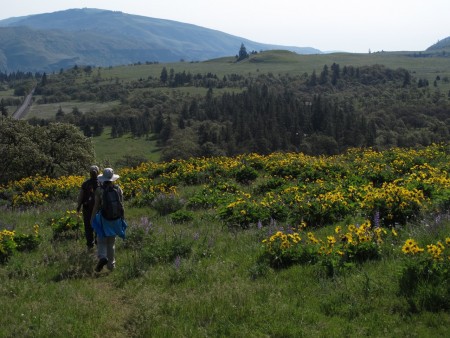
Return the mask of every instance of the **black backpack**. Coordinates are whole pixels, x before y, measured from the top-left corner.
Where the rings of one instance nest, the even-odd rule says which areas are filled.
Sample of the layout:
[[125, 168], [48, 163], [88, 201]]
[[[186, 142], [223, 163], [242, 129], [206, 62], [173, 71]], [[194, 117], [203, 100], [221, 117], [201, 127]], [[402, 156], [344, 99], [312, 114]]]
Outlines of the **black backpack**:
[[116, 185], [108, 185], [103, 188], [102, 205], [101, 212], [103, 217], [108, 220], [115, 220], [121, 218], [123, 218], [124, 214], [124, 209], [121, 201], [120, 200], [119, 187]]
[[85, 181], [82, 186], [83, 192], [83, 200], [82, 202], [83, 206], [90, 208], [88, 209], [93, 209], [95, 202], [95, 193], [96, 189], [101, 185], [97, 179], [92, 179], [92, 178]]

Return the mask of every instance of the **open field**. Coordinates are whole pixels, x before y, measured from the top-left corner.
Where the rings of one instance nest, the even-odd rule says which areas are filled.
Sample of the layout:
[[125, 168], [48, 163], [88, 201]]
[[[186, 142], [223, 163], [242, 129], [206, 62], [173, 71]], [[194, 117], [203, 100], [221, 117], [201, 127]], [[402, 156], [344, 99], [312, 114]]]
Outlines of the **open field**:
[[[95, 253], [86, 252], [80, 216], [73, 211], [78, 188], [84, 177], [68, 177], [61, 179], [30, 178], [1, 187], [0, 241], [2, 245], [0, 271], [0, 336], [9, 337], [286, 337], [447, 337], [450, 322], [449, 275], [450, 239], [448, 146], [433, 146], [423, 149], [394, 149], [380, 153], [369, 150], [354, 150], [345, 155], [332, 157], [310, 157], [299, 154], [246, 155], [233, 158], [192, 159], [167, 163], [147, 163], [138, 168], [123, 168], [118, 171], [126, 199], [127, 238], [116, 240], [117, 267], [114, 271], [92, 272], [96, 262]], [[8, 250], [14, 241], [18, 246], [18, 250]]]
[[111, 128], [106, 128], [101, 136], [92, 138], [92, 141], [96, 155], [97, 162], [103, 166], [112, 166], [119, 160], [130, 155], [143, 158], [152, 161], [159, 161], [159, 150], [156, 146], [156, 141], [152, 140], [148, 140], [143, 137], [139, 138], [134, 138], [129, 135], [125, 135], [119, 138], [111, 138], [110, 135]]
[[74, 108], [78, 108], [79, 111], [83, 113], [90, 112], [100, 112], [107, 111], [111, 109], [111, 107], [117, 106], [120, 103], [115, 101], [106, 103], [90, 102], [78, 102], [70, 101], [68, 102], [64, 102], [48, 104], [32, 104], [26, 118], [31, 118], [48, 119], [55, 118], [56, 114], [60, 108], [66, 113], [71, 113]]
[[[337, 62], [341, 67], [348, 66], [360, 66], [380, 64], [393, 69], [404, 68], [410, 71], [414, 77], [428, 79], [431, 87], [438, 74], [441, 78], [450, 77], [450, 63], [448, 58], [440, 57], [413, 57], [406, 53], [392, 53], [384, 52], [365, 54], [338, 53], [315, 55], [299, 55], [284, 51], [273, 51], [252, 55], [250, 59], [236, 64], [233, 57], [194, 63], [185, 63], [185, 62], [122, 66], [107, 69], [105, 68], [100, 71], [103, 78], [115, 78], [127, 81], [151, 76], [159, 79], [163, 67], [179, 72], [185, 71], [194, 74], [204, 74], [208, 72], [215, 74], [220, 78], [230, 74], [241, 74], [245, 75], [263, 73], [300, 75], [304, 73], [310, 74], [314, 70], [319, 74], [325, 64], [329, 66]], [[450, 83], [440, 83], [443, 91], [447, 92], [450, 88]]]

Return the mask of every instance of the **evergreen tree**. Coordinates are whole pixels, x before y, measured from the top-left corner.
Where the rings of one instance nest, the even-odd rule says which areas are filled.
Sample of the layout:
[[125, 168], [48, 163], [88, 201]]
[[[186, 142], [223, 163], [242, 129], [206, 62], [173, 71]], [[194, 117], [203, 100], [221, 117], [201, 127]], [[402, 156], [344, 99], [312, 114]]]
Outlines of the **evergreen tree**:
[[336, 85], [338, 80], [340, 76], [340, 69], [339, 64], [333, 63], [331, 67], [332, 74], [332, 78], [331, 83], [334, 85]]
[[309, 86], [316, 86], [317, 84], [317, 76], [315, 71], [314, 69], [309, 80]]
[[83, 132], [83, 134], [87, 137], [91, 137], [92, 135], [92, 131], [90, 126], [86, 124], [82, 126], [81, 129]]
[[249, 53], [248, 55], [245, 45], [242, 43], [241, 42], [241, 46], [239, 50], [237, 61], [240, 61], [249, 57]]
[[328, 67], [327, 65], [324, 65], [323, 69], [320, 75], [319, 84], [321, 85], [325, 85], [328, 81], [329, 74]]
[[103, 132], [104, 128], [100, 121], [96, 120], [93, 124], [93, 136], [100, 136]]
[[159, 111], [156, 118], [155, 119], [153, 125], [153, 132], [157, 134], [159, 134], [163, 128], [164, 126], [164, 119], [163, 115], [161, 111]]
[[163, 68], [160, 75], [160, 79], [161, 83], [166, 84], [168, 80], [168, 73], [166, 67], [163, 67]]
[[47, 83], [47, 76], [45, 72], [44, 71], [42, 78], [41, 77], [41, 82], [40, 84], [42, 87], [46, 85]]
[[1, 116], [3, 116], [7, 117], [8, 115], [8, 111], [5, 103], [3, 97], [0, 101], [0, 110]]
[[170, 116], [169, 116], [164, 123], [163, 127], [160, 133], [160, 140], [164, 143], [168, 141], [171, 137], [173, 133], [173, 128]]
[[406, 87], [410, 85], [411, 83], [411, 76], [409, 72], [410, 71], [405, 71], [404, 75], [403, 86], [404, 87]]
[[57, 120], [61, 120], [65, 115], [65, 113], [60, 105], [56, 114], [56, 118]]

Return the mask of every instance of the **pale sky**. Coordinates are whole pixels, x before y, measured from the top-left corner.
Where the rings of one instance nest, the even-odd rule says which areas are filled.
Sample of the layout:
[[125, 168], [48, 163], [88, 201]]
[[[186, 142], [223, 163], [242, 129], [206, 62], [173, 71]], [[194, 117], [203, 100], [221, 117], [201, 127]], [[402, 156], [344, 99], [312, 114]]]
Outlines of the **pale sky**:
[[450, 36], [450, 0], [278, 0], [274, 1], [264, 0], [151, 0], [96, 0], [92, 1], [74, 0], [0, 0], [0, 19], [35, 14], [45, 13], [74, 8], [94, 8], [120, 11], [125, 13], [178, 21], [213, 29], [261, 43], [303, 47], [313, 47], [323, 51], [342, 51], [362, 53], [381, 51], [422, 51], [438, 41]]

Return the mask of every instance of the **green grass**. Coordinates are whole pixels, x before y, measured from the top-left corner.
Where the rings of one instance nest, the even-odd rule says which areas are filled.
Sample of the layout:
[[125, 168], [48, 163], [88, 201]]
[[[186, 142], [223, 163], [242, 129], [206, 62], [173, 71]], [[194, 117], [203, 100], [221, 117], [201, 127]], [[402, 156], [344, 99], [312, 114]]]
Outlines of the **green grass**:
[[[14, 91], [13, 89], [9, 89], [7, 90], [0, 90], [0, 101], [1, 99], [18, 98], [14, 96]], [[17, 109], [19, 107], [15, 106], [6, 106], [6, 108], [8, 112], [9, 115], [13, 114]]]
[[216, 59], [202, 62], [190, 63], [182, 62], [124, 66], [101, 69], [101, 77], [106, 78], [115, 78], [127, 81], [151, 76], [158, 79], [164, 66], [169, 70], [173, 68], [175, 72], [185, 71], [194, 74], [205, 74], [209, 72], [216, 74], [219, 78], [231, 74], [239, 74], [243, 75], [263, 73], [300, 75], [306, 72], [310, 75], [313, 70], [320, 72], [324, 65], [339, 64], [341, 68], [345, 66], [361, 66], [379, 64], [395, 69], [401, 67], [411, 71], [415, 77], [426, 78], [432, 83], [438, 73], [441, 77], [450, 76], [450, 64], [447, 57], [430, 57], [424, 58], [412, 57], [407, 52], [383, 52], [367, 54], [339, 53], [312, 55], [301, 55], [285, 51], [269, 51], [250, 56], [249, 60], [236, 63], [233, 57]]
[[[92, 112], [101, 112], [110, 110], [114, 107], [119, 105], [119, 102], [116, 101], [104, 103], [92, 102], [78, 102], [71, 101], [67, 102], [64, 102], [48, 104], [39, 104], [33, 103], [26, 117], [27, 118], [32, 118], [34, 117], [42, 119], [48, 119], [55, 118], [56, 114], [60, 108], [67, 114], [71, 113], [75, 106], [81, 113]], [[34, 99], [37, 100], [38, 96]]]
[[144, 137], [138, 138], [134, 138], [127, 134], [119, 138], [111, 138], [110, 134], [111, 128], [107, 127], [104, 131], [101, 136], [92, 138], [92, 142], [94, 147], [97, 162], [100, 166], [113, 165], [118, 161], [129, 155], [140, 157], [156, 162], [159, 161], [160, 153], [155, 140], [148, 140]]
[[[394, 255], [375, 262], [370, 262], [334, 278], [323, 277], [317, 265], [294, 266], [280, 271], [269, 269], [255, 279], [251, 277], [251, 272], [259, 271], [256, 263], [261, 241], [267, 235], [267, 228], [232, 232], [204, 212], [199, 212], [193, 222], [181, 225], [173, 225], [168, 218], [156, 215], [154, 210], [147, 208], [134, 209], [128, 206], [127, 211], [130, 234], [142, 225], [141, 217], [148, 216], [155, 234], [154, 243], [160, 244], [176, 235], [194, 243], [191, 255], [181, 259], [178, 267], [171, 261], [150, 265], [144, 263], [143, 246], [127, 250], [122, 239], [117, 242], [117, 269], [113, 272], [92, 273], [96, 258], [85, 252], [83, 238], [53, 241], [50, 229], [43, 225], [50, 214], [49, 208], [21, 213], [6, 211], [7, 223], [23, 230], [35, 221], [41, 224], [43, 240], [37, 251], [16, 254], [6, 265], [0, 266], [0, 301], [2, 308], [0, 319], [0, 336], [75, 337], [109, 336], [114, 337], [331, 337], [442, 337], [446, 335], [450, 320], [449, 312], [431, 312], [410, 313], [406, 301], [397, 295], [397, 278], [401, 268], [399, 259]], [[55, 207], [61, 210], [74, 207], [74, 202], [61, 202]]]
[[6, 90], [0, 90], [0, 99], [5, 98], [9, 98], [14, 96], [14, 91], [13, 89], [10, 89]]

